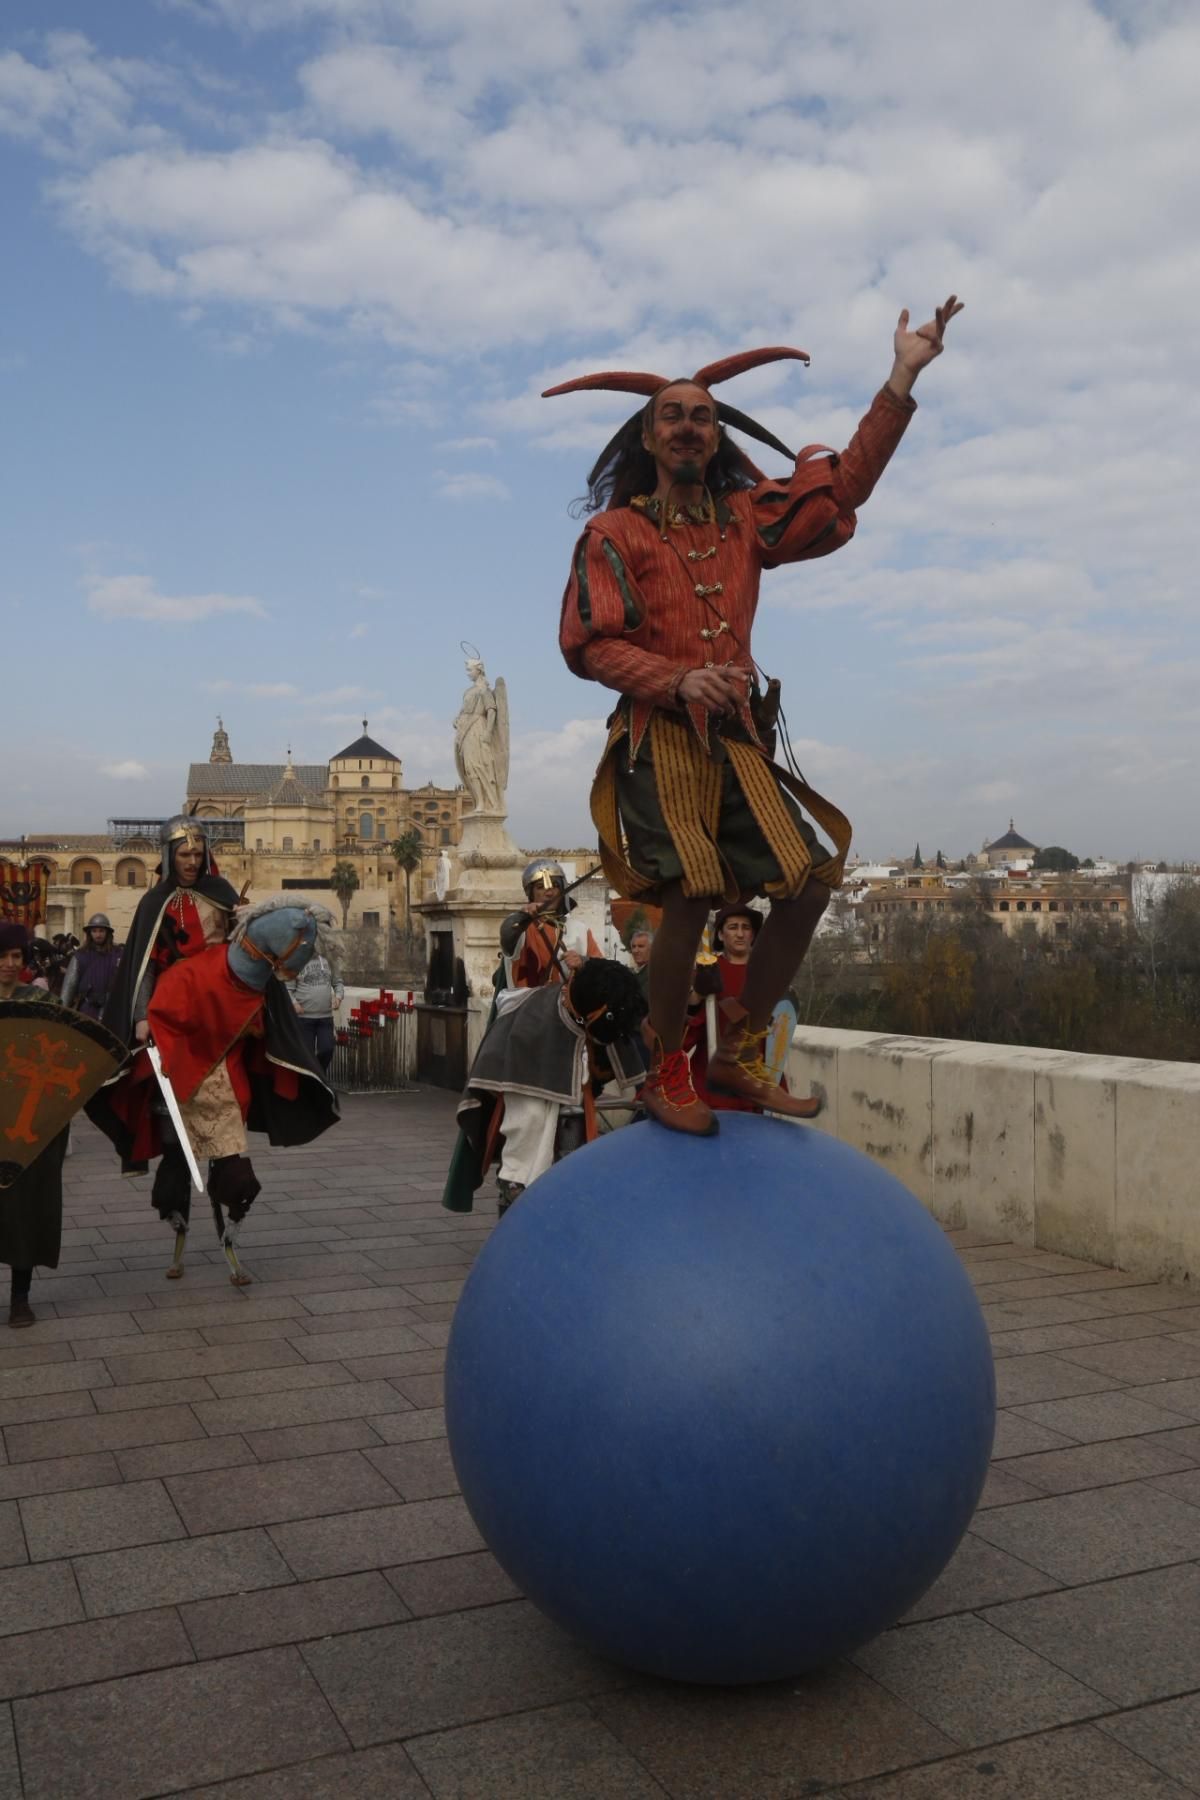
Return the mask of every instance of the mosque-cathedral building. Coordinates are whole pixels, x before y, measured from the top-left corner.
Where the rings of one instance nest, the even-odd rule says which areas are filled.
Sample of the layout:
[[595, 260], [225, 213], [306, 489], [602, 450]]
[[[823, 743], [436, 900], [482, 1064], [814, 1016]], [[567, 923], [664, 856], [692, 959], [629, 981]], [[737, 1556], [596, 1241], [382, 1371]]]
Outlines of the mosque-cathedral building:
[[[247, 885], [251, 899], [288, 889], [324, 902], [340, 917], [341, 905], [329, 884], [335, 862], [351, 861], [360, 880], [348, 909], [348, 925], [403, 930], [406, 924], [405, 878], [391, 855], [391, 843], [412, 828], [422, 837], [422, 867], [410, 877], [414, 903], [432, 880], [440, 848], [458, 844], [469, 797], [463, 787], [405, 789], [401, 759], [370, 736], [365, 718], [362, 735], [323, 764], [264, 764], [235, 762], [224, 724], [219, 720], [208, 761], [191, 763], [181, 809], [203, 820], [221, 872], [240, 893]], [[155, 879], [159, 855], [157, 819], [112, 819], [105, 835], [27, 835], [18, 841], [0, 842], [0, 857], [47, 863], [51, 875], [45, 935], [67, 930], [81, 936], [86, 918], [98, 910], [110, 916], [119, 942], [123, 938], [142, 893]]]

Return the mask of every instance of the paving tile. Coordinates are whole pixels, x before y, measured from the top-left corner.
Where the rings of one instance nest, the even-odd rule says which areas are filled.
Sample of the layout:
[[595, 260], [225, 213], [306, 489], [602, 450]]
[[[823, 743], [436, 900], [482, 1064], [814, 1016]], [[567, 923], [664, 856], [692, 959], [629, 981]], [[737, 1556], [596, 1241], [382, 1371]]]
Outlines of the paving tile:
[[57, 1363], [73, 1361], [73, 1352], [69, 1343], [40, 1341], [35, 1331], [34, 1341], [24, 1340], [16, 1332], [0, 1344], [0, 1372], [32, 1366], [47, 1366]]
[[17, 1503], [11, 1499], [0, 1504], [0, 1568], [24, 1564], [30, 1560]]
[[79, 1620], [83, 1617], [83, 1608], [70, 1564], [65, 1562], [42, 1566], [19, 1566], [0, 1571], [0, 1637]]
[[112, 1374], [112, 1362], [116, 1359], [144, 1357], [147, 1345], [162, 1353], [155, 1374], [173, 1376], [178, 1373], [174, 1366], [174, 1359], [179, 1352], [204, 1347], [204, 1341], [199, 1332], [192, 1330], [181, 1330], [171, 1333], [163, 1333], [154, 1338], [122, 1336], [87, 1340], [86, 1355], [106, 1360]]
[[522, 1800], [667, 1800], [667, 1790], [651, 1777], [586, 1705], [575, 1703], [408, 1740], [405, 1748], [436, 1800], [494, 1800], [498, 1794], [520, 1795]]
[[366, 1421], [360, 1418], [348, 1418], [309, 1425], [294, 1426], [249, 1433], [245, 1440], [259, 1461], [269, 1462], [297, 1457], [321, 1455], [334, 1452], [381, 1447], [380, 1437]]
[[185, 1535], [184, 1527], [162, 1484], [156, 1480], [31, 1496], [18, 1502], [32, 1561], [41, 1561], [170, 1540]]
[[1175, 1457], [1189, 1460], [1194, 1464], [1200, 1464], [1200, 1425], [1181, 1425], [1176, 1429], [1149, 1435], [1140, 1440], [1142, 1444], [1156, 1449], [1160, 1449]]
[[1193, 1565], [1154, 1570], [1076, 1589], [988, 1608], [986, 1621], [1042, 1655], [1118, 1705], [1126, 1707], [1200, 1689], [1200, 1568]]
[[1100, 1721], [1099, 1729], [1146, 1761], [1184, 1785], [1189, 1795], [1200, 1791], [1200, 1694], [1193, 1694]]
[[203, 1437], [203, 1429], [189, 1408], [178, 1406], [100, 1416], [92, 1414], [67, 1421], [44, 1421], [6, 1428], [5, 1437], [11, 1463], [72, 1454], [79, 1455], [155, 1443]]
[[357, 1451], [276, 1461], [263, 1466], [227, 1468], [172, 1477], [165, 1483], [172, 1502], [192, 1535], [234, 1530], [260, 1524], [346, 1513], [391, 1503], [395, 1496], [387, 1480]]
[[296, 1348], [306, 1361], [315, 1363], [353, 1357], [357, 1358], [397, 1354], [404, 1352], [428, 1352], [429, 1347], [411, 1327], [401, 1324], [389, 1324], [370, 1328], [317, 1333], [297, 1341]]
[[210, 1782], [346, 1747], [344, 1736], [295, 1649], [279, 1649], [133, 1677], [15, 1703], [14, 1716], [29, 1800], [101, 1800], [116, 1795], [147, 1795], [177, 1789], [182, 1770], [193, 1784]]
[[405, 1500], [417, 1500], [458, 1493], [459, 1487], [447, 1441], [442, 1437], [413, 1443], [394, 1445], [367, 1452], [367, 1459], [393, 1486]]
[[337, 1754], [240, 1780], [181, 1791], [175, 1800], [247, 1800], [429, 1800], [429, 1789], [416, 1772], [403, 1747], [396, 1743], [357, 1752]]
[[971, 1530], [1069, 1585], [1099, 1580], [1200, 1557], [1200, 1510], [1142, 1482], [1059, 1495], [975, 1515]]
[[110, 1380], [105, 1364], [96, 1358], [83, 1361], [70, 1361], [9, 1370], [0, 1374], [0, 1402], [20, 1401], [34, 1396], [53, 1395], [86, 1389], [92, 1390], [109, 1386]]
[[854, 1654], [854, 1663], [961, 1745], [982, 1745], [1076, 1721], [1106, 1711], [1106, 1702], [1094, 1691], [980, 1619], [968, 1616], [933, 1621], [892, 1630]]
[[[506, 1712], [526, 1710], [622, 1686], [629, 1677], [576, 1645], [522, 1601], [508, 1605], [370, 1630], [304, 1646], [303, 1655], [355, 1746], [441, 1729]], [[406, 1670], [403, 1682], [396, 1679], [397, 1667]]]
[[255, 1457], [246, 1440], [236, 1434], [215, 1439], [201, 1438], [176, 1443], [150, 1445], [119, 1451], [116, 1458], [122, 1476], [128, 1481], [166, 1477], [206, 1470], [231, 1467], [255, 1461]]
[[1067, 1447], [1074, 1441], [1061, 1432], [1049, 1430], [1026, 1419], [1001, 1410], [997, 1415], [992, 1457], [997, 1461], [1036, 1452]]
[[251, 1319], [201, 1327], [199, 1334], [205, 1342], [214, 1345], [246, 1344], [276, 1339], [288, 1339], [305, 1335], [307, 1324], [299, 1318], [289, 1316], [276, 1319], [269, 1318]]
[[1020, 1500], [1036, 1498], [1040, 1491], [1029, 1483], [1007, 1472], [1007, 1465], [1002, 1466], [993, 1463], [990, 1468], [979, 1503], [979, 1509], [987, 1509], [993, 1506], [1010, 1504]]
[[23, 1791], [20, 1776], [20, 1769], [10, 1707], [4, 1704], [0, 1709], [0, 1800], [23, 1800]]
[[379, 1417], [371, 1417], [369, 1421], [375, 1431], [388, 1443], [408, 1443], [446, 1435], [444, 1410], [438, 1407], [390, 1413]]
[[350, 1380], [323, 1388], [244, 1396], [198, 1404], [194, 1411], [203, 1428], [212, 1435], [319, 1422], [335, 1418], [365, 1417], [406, 1410], [412, 1405], [386, 1381], [359, 1383]]
[[1006, 1461], [997, 1472], [1008, 1474], [1027, 1486], [1027, 1498], [1039, 1497], [1035, 1490], [1057, 1494], [1161, 1476], [1187, 1466], [1186, 1459], [1160, 1446], [1159, 1441], [1141, 1437], [1100, 1442]]
[[394, 1588], [376, 1571], [295, 1584], [247, 1594], [210, 1599], [185, 1605], [181, 1614], [198, 1656], [203, 1658], [366, 1629], [405, 1620], [413, 1615]]
[[429, 1616], [495, 1604], [520, 1597], [520, 1591], [488, 1550], [389, 1568], [384, 1574], [415, 1616]]
[[1053, 1578], [975, 1535], [968, 1532], [940, 1577], [904, 1616], [904, 1623], [975, 1610], [1001, 1601], [1044, 1592], [1058, 1585]]
[[983, 1757], [978, 1751], [932, 1765], [841, 1789], [837, 1800], [1188, 1800], [1192, 1791], [1162, 1780], [1144, 1761], [1103, 1737], [1103, 1727], [1083, 1726], [1026, 1738], [1019, 1742], [989, 1746]]
[[344, 1314], [373, 1313], [381, 1309], [402, 1311], [411, 1314], [411, 1310], [392, 1299], [389, 1290], [373, 1285], [334, 1293], [314, 1293], [305, 1296], [303, 1302], [305, 1311], [319, 1318], [330, 1318], [336, 1321], [331, 1328], [340, 1330], [347, 1328], [340, 1316]]
[[59, 1317], [39, 1316], [35, 1334], [41, 1344], [85, 1342], [128, 1335], [136, 1344], [140, 1335], [138, 1326], [133, 1316], [127, 1313], [110, 1313], [84, 1317]]
[[1152, 1385], [1130, 1388], [1130, 1395], [1192, 1420], [1200, 1420], [1200, 1378], [1194, 1377], [1180, 1380], [1160, 1381]]
[[155, 1382], [168, 1375], [173, 1379], [214, 1375], [236, 1370], [258, 1370], [301, 1362], [298, 1353], [285, 1341], [275, 1339], [178, 1350], [160, 1354], [158, 1346], [144, 1354], [110, 1356], [106, 1362], [114, 1384]]
[[1194, 1347], [1186, 1346], [1179, 1337], [1152, 1336], [1119, 1343], [1095, 1344], [1088, 1348], [1074, 1348], [1066, 1352], [1063, 1359], [1114, 1377], [1123, 1384], [1140, 1385], [1178, 1380], [1200, 1374], [1200, 1339]]
[[636, 1678], [624, 1692], [591, 1700], [589, 1709], [672, 1795], [694, 1800], [793, 1800], [825, 1791], [827, 1787], [946, 1754], [955, 1746], [917, 1712], [849, 1665], [838, 1664], [788, 1682], [741, 1689], [700, 1688]]
[[68, 1457], [0, 1466], [0, 1500], [14, 1500], [29, 1495], [100, 1486], [108, 1482], [119, 1482], [124, 1478], [113, 1457], [106, 1452], [91, 1455]]
[[1182, 1422], [1181, 1417], [1140, 1397], [1158, 1390], [1141, 1389], [1137, 1395], [1127, 1390], [1086, 1395], [1075, 1398], [1041, 1402], [1013, 1409], [1013, 1416], [1058, 1432], [1079, 1442], [1096, 1442], [1162, 1431]]
[[1006, 1359], [998, 1364], [996, 1371], [998, 1406], [1012, 1407], [1038, 1401], [1045, 1401], [1111, 1389], [1119, 1384], [1109, 1376], [1077, 1365], [1055, 1356], [1030, 1354]]
[[310, 1390], [334, 1386], [353, 1379], [343, 1365], [335, 1361], [308, 1364], [298, 1357], [294, 1363], [269, 1369], [240, 1371], [214, 1375], [208, 1380], [212, 1395], [224, 1399], [234, 1399], [247, 1395], [270, 1394]]
[[1200, 1468], [1194, 1468], [1177, 1473], [1153, 1477], [1153, 1485], [1163, 1491], [1200, 1509]]
[[98, 1412], [105, 1414], [181, 1405], [214, 1398], [214, 1390], [205, 1380], [193, 1378], [179, 1380], [169, 1379], [158, 1382], [148, 1382], [122, 1387], [115, 1386], [94, 1392], [93, 1397]]
[[118, 1620], [89, 1621], [26, 1632], [0, 1639], [0, 1696], [11, 1699], [196, 1660], [190, 1641], [174, 1608], [133, 1614]]
[[337, 1518], [319, 1518], [271, 1527], [270, 1538], [300, 1580], [435, 1558], [480, 1549], [481, 1539], [462, 1501], [457, 1496], [377, 1508]]
[[444, 1397], [444, 1374], [438, 1373], [405, 1375], [392, 1378], [392, 1385], [417, 1409], [426, 1410], [442, 1406]]
[[1095, 1316], [1098, 1302], [1076, 1297], [1065, 1297], [991, 1302], [983, 1305], [982, 1312], [989, 1330], [1006, 1331], [1031, 1327], [1085, 1322]]
[[1114, 1290], [1095, 1297], [1101, 1315], [1117, 1315], [1138, 1312], [1188, 1312], [1200, 1306], [1200, 1298], [1179, 1287], [1172, 1287], [1164, 1283]]
[[[300, 1300], [287, 1295], [249, 1293], [217, 1302], [207, 1298], [188, 1307], [185, 1323], [189, 1328], [203, 1330], [212, 1327], [291, 1317], [304, 1318], [304, 1307]], [[176, 1309], [137, 1312], [136, 1317], [141, 1330], [148, 1334], [171, 1332], [179, 1329], [181, 1322]]]
[[415, 1375], [435, 1374], [440, 1377], [445, 1367], [445, 1349], [425, 1345], [417, 1351], [352, 1358], [342, 1365], [357, 1379], [364, 1380], [379, 1378], [395, 1379]]
[[263, 1530], [248, 1530], [92, 1555], [78, 1560], [73, 1566], [87, 1616], [96, 1618], [285, 1584], [291, 1580], [291, 1572]]
[[95, 1412], [90, 1392], [82, 1389], [72, 1392], [42, 1395], [0, 1403], [0, 1428], [30, 1422], [56, 1420]]

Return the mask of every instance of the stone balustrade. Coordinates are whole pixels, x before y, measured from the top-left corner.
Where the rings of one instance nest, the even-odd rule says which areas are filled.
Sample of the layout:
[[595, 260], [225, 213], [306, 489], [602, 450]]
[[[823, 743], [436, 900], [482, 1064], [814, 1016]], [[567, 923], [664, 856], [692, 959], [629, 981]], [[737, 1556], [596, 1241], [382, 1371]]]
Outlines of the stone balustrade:
[[794, 1092], [818, 1083], [828, 1101], [817, 1125], [871, 1155], [906, 1184], [945, 1226], [979, 1231], [1143, 1275], [1149, 1279], [1200, 1280], [1200, 1065], [801, 1026], [794, 1036], [787, 1075]]

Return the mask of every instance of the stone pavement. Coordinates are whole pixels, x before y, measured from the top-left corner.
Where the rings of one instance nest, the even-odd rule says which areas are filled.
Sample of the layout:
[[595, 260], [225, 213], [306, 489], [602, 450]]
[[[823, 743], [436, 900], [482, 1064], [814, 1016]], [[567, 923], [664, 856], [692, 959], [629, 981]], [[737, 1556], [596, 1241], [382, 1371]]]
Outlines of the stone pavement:
[[0, 1800], [203, 1794], [229, 1800], [650, 1800], [775, 1800], [831, 1793], [868, 1800], [1175, 1800], [1200, 1793], [1200, 1296], [961, 1233], [957, 1240], [994, 1332], [1002, 1413], [994, 1472], [969, 1536], [946, 1574], [906, 1621], [848, 1661], [813, 1676], [753, 1691], [692, 1690], [634, 1676], [579, 1649], [523, 1602], [481, 1545], [456, 1491], [439, 1408], [443, 1348], [461, 1279], [495, 1215], [447, 1216], [437, 1204], [454, 1125], [451, 1096], [430, 1092], [348, 1101], [343, 1124], [312, 1149], [262, 1155], [264, 1187], [243, 1246], [257, 1285], [236, 1293], [202, 1218], [182, 1284], [163, 1280], [172, 1240], [147, 1207], [146, 1181], [122, 1181], [105, 1144], [85, 1124], [67, 1169], [67, 1249], [58, 1275], [35, 1283], [36, 1328], [0, 1337]]

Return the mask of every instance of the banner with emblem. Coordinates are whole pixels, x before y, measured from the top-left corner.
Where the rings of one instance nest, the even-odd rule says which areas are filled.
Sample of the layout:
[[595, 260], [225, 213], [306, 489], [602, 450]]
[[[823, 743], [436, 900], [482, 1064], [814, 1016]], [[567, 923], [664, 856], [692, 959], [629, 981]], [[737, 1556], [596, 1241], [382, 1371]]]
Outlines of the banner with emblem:
[[45, 920], [49, 885], [49, 869], [42, 863], [23, 864], [0, 859], [0, 917], [23, 924], [31, 930]]
[[52, 1002], [0, 1000], [0, 1207], [4, 1190], [21, 1176], [101, 1085], [116, 1073], [127, 1057], [126, 1047], [101, 1024]]

